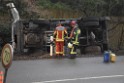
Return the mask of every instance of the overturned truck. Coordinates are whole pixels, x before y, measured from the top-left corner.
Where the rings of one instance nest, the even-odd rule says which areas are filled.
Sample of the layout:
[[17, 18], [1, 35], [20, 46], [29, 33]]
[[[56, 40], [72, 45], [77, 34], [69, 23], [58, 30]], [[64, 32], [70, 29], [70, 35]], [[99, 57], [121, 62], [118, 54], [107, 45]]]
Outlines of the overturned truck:
[[78, 24], [80, 29], [81, 29], [81, 35], [79, 39], [80, 39], [80, 44], [78, 48], [80, 49], [81, 53], [85, 53], [85, 48], [89, 46], [100, 46], [102, 52], [106, 50], [108, 50], [108, 40], [107, 25], [107, 21], [110, 19], [107, 17], [85, 17], [87, 18], [74, 19], [70, 19], [62, 20], [64, 19], [54, 20], [31, 20], [25, 21], [27, 20], [21, 20], [16, 23], [17, 26], [15, 28], [15, 41], [16, 45], [15, 48], [17, 52], [25, 52], [25, 50], [29, 50], [30, 48], [41, 49], [47, 51], [49, 50], [50, 42], [50, 36], [52, 35], [58, 21], [61, 21], [62, 25], [66, 27], [69, 33], [70, 33], [70, 24], [71, 20], [76, 20]]
[[52, 35], [58, 21], [61, 21], [62, 25], [66, 27], [69, 34], [70, 32], [70, 22], [73, 20], [77, 21], [78, 24], [80, 29], [81, 29], [80, 43], [78, 48], [79, 48], [82, 53], [85, 53], [85, 48], [89, 46], [94, 46], [92, 45], [100, 46], [102, 52], [106, 50], [108, 50], [108, 39], [107, 26], [109, 18], [107, 17], [83, 17], [75, 19], [62, 19], [54, 20], [56, 19], [46, 20], [20, 20], [19, 14], [13, 3], [10, 3], [6, 5], [9, 6], [14, 20], [12, 24], [12, 29], [11, 34], [12, 44], [15, 50], [15, 52], [20, 53], [26, 52], [32, 48], [35, 49], [39, 49], [47, 51], [49, 51], [50, 41], [50, 36]]

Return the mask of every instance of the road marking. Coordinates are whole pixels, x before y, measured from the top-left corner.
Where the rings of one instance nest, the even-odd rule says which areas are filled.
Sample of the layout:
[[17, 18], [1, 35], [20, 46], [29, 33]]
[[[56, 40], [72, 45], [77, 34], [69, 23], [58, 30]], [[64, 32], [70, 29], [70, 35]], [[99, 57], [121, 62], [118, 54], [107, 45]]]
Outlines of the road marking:
[[83, 80], [94, 79], [107, 78], [120, 77], [124, 77], [124, 75], [112, 75], [108, 76], [102, 76], [94, 77], [90, 77], [78, 78], [68, 79], [56, 80], [47, 81], [37, 82], [31, 82], [34, 83], [50, 83], [61, 82], [70, 81]]

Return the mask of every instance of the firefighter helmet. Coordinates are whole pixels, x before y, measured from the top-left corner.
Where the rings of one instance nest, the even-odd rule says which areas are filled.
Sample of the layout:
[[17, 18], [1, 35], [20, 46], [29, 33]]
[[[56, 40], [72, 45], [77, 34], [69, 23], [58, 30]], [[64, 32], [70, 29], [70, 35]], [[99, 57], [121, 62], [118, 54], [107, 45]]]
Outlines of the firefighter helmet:
[[57, 23], [57, 26], [60, 26], [61, 24], [61, 22], [59, 20]]
[[76, 25], [76, 21], [71, 21], [70, 25]]

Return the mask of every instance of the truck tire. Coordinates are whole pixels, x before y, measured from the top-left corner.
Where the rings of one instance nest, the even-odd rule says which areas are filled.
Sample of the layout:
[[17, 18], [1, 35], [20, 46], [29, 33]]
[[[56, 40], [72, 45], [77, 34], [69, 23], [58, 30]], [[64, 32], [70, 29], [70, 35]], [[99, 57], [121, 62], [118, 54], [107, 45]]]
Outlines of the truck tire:
[[86, 17], [88, 18], [83, 18], [82, 21], [84, 22], [95, 21], [99, 22], [99, 18], [97, 17]]
[[99, 18], [97, 17], [88, 17], [86, 18], [82, 18], [79, 22], [79, 26], [84, 27], [88, 27], [99, 26]]
[[108, 44], [103, 44], [103, 49], [104, 51], [108, 50]]
[[97, 26], [95, 27], [99, 26], [99, 22], [95, 21], [87, 21], [89, 22], [84, 22], [83, 25], [85, 27], [90, 27]]
[[80, 47], [81, 54], [86, 54], [85, 48], [87, 47]]
[[104, 51], [108, 51], [108, 44], [102, 44], [101, 47], [101, 52], [104, 53]]
[[17, 53], [23, 53], [24, 51], [24, 41], [23, 28], [23, 23], [20, 21], [19, 20], [16, 24], [17, 32], [16, 37], [17, 35], [17, 43], [16, 41], [17, 45], [16, 49]]

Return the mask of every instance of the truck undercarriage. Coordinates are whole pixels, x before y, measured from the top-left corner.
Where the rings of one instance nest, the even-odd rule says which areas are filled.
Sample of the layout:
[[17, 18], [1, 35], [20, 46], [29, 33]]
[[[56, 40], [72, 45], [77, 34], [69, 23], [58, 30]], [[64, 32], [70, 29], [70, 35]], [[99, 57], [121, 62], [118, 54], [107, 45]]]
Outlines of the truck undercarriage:
[[[69, 22], [73, 19], [60, 20], [61, 19], [57, 20], [39, 20], [19, 21], [20, 22], [16, 24], [21, 26], [17, 29], [15, 36], [16, 34], [16, 40], [15, 38], [16, 44], [16, 51], [19, 52], [24, 52], [24, 49], [37, 48], [44, 50], [49, 52], [50, 40], [50, 36], [52, 35], [58, 21], [61, 21], [62, 25], [66, 27], [69, 34], [71, 30]], [[85, 53], [85, 48], [89, 46], [100, 46], [102, 52], [106, 50], [108, 50], [108, 39], [107, 26], [107, 22], [108, 18], [106, 17], [86, 17], [88, 18], [84, 18], [78, 19], [76, 20], [78, 24], [80, 29], [81, 29], [81, 35], [79, 39], [80, 39], [80, 44], [78, 48], [80, 49], [81, 53]], [[16, 26], [15, 28], [17, 28]]]
[[14, 48], [15, 52], [20, 53], [26, 52], [25, 51], [25, 49], [29, 49], [28, 50], [31, 48], [38, 49], [36, 48], [46, 51], [50, 52], [49, 51], [50, 41], [50, 37], [55, 29], [56, 25], [58, 22], [59, 20], [62, 24], [62, 25], [66, 27], [69, 34], [71, 30], [70, 26], [70, 22], [73, 20], [77, 21], [78, 24], [81, 31], [81, 35], [79, 39], [80, 41], [79, 47], [78, 48], [80, 49], [81, 53], [85, 53], [85, 48], [89, 46], [95, 46], [93, 45], [100, 46], [102, 52], [106, 50], [108, 50], [108, 30], [107, 21], [110, 19], [107, 17], [84, 17], [72, 19], [62, 19], [40, 20], [21, 20], [18, 12], [13, 3], [9, 3], [6, 5], [10, 8], [13, 19], [13, 21], [11, 29], [11, 41], [12, 45]]

